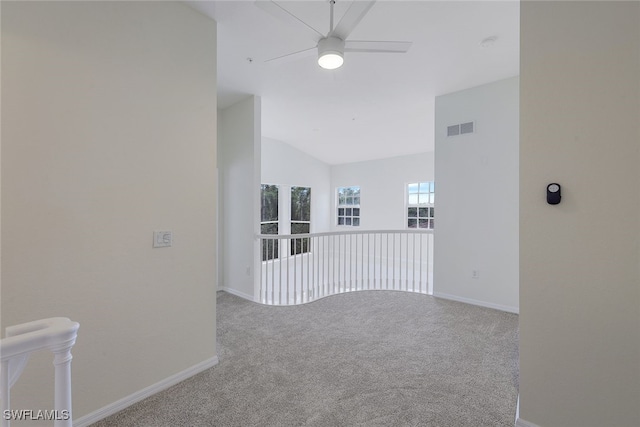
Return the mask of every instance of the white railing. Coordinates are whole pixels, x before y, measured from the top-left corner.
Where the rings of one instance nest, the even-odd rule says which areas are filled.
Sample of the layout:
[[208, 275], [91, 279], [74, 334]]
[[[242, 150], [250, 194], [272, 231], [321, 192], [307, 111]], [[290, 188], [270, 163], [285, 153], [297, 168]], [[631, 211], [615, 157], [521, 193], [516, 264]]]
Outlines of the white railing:
[[[71, 349], [75, 343], [79, 324], [63, 317], [57, 317], [34, 321], [9, 327], [5, 331], [5, 338], [0, 341], [0, 354], [1, 366], [0, 377], [1, 423], [2, 427], [9, 427], [11, 418], [36, 417], [36, 419], [54, 419], [54, 427], [72, 427], [71, 407], [72, 403], [71, 382]], [[54, 399], [54, 409], [41, 411], [45, 414], [27, 413], [16, 411], [16, 416], [12, 416], [10, 401], [10, 390], [22, 372], [31, 353], [42, 350], [50, 350], [54, 355], [53, 363], [55, 372]]]
[[324, 297], [341, 293], [364, 290], [397, 290], [427, 294], [432, 294], [433, 248], [433, 230], [377, 230], [373, 231], [355, 231], [286, 235], [258, 235], [261, 264], [256, 291], [258, 302], [270, 305], [291, 305], [307, 303]]

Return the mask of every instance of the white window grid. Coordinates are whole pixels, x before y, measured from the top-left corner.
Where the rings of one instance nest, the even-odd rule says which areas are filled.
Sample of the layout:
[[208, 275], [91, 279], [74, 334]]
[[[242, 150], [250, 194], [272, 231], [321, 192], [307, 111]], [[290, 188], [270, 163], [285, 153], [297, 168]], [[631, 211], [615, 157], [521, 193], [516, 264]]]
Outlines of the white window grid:
[[[311, 213], [311, 187], [304, 187], [292, 186], [290, 193], [290, 234], [306, 234], [310, 233], [311, 227], [311, 223], [310, 219]], [[295, 191], [300, 191], [307, 194], [308, 200], [308, 204], [307, 202], [308, 211], [300, 212], [298, 216], [294, 215], [293, 208], [294, 203], [293, 196]], [[307, 238], [296, 238], [291, 240], [291, 255], [293, 255], [310, 252], [309, 239]], [[295, 227], [298, 225], [308, 225], [302, 228], [306, 231], [301, 231], [300, 227]]]
[[360, 202], [360, 186], [352, 186], [350, 187], [338, 187], [336, 195], [337, 199], [336, 222], [338, 226], [360, 226], [361, 213]]
[[435, 186], [433, 181], [427, 182], [413, 183], [407, 184], [407, 201], [406, 208], [407, 228], [412, 229], [434, 229], [435, 215], [435, 210], [434, 206], [435, 200]]
[[[261, 184], [261, 216], [260, 229], [261, 234], [279, 234], [280, 228], [279, 224], [280, 218], [280, 185]], [[263, 242], [262, 253], [262, 257], [263, 261], [272, 259], [279, 258], [278, 240], [268, 241]], [[275, 192], [275, 210], [273, 205], [268, 209], [266, 204], [273, 204], [273, 200], [270, 199]]]

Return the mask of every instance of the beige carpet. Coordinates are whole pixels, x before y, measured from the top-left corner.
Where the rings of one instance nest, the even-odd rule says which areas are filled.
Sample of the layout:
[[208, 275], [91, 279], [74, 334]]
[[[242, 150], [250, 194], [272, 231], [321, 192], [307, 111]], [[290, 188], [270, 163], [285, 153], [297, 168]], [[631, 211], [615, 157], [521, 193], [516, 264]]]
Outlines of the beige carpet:
[[493, 427], [514, 425], [518, 382], [518, 315], [439, 299], [424, 295], [387, 291], [369, 291], [339, 295], [296, 307], [264, 307], [223, 292], [218, 292], [218, 365], [94, 425], [98, 427], [123, 426], [383, 426]]

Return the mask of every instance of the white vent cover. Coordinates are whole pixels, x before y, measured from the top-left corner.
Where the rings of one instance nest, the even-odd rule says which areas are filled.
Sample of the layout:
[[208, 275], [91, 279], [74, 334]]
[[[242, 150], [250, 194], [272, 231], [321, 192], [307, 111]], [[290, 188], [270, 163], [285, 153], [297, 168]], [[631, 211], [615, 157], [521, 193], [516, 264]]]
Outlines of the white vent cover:
[[466, 122], [468, 123], [464, 123], [460, 124], [460, 134], [464, 134], [473, 133], [474, 131], [474, 122]]
[[464, 123], [453, 125], [447, 127], [447, 137], [461, 135], [465, 134], [474, 133], [474, 122], [468, 122]]

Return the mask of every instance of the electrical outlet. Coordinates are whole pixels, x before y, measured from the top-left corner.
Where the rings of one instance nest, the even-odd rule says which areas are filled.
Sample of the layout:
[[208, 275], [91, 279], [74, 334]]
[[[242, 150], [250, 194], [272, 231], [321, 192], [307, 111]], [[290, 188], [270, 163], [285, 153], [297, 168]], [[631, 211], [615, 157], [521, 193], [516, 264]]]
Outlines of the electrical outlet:
[[472, 270], [472, 278], [474, 279], [478, 279], [480, 277], [480, 273], [479, 270]]
[[246, 266], [246, 267], [245, 271], [247, 276], [250, 276], [251, 274], [251, 268], [250, 266]]

